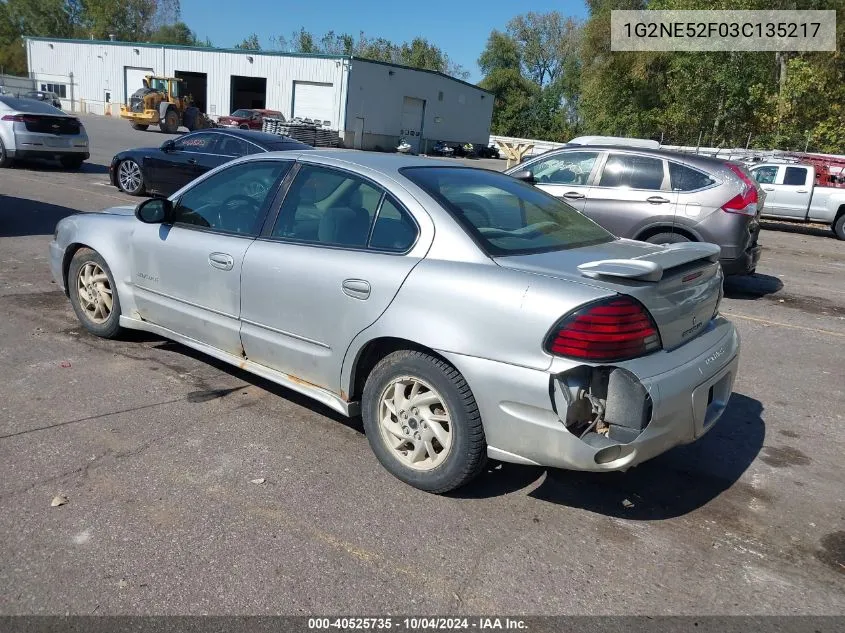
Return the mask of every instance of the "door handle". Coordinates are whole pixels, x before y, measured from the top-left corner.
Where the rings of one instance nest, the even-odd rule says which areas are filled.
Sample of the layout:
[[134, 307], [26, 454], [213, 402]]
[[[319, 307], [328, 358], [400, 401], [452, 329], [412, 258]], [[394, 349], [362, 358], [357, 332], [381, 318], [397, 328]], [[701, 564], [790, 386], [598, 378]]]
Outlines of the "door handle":
[[800, 189], [796, 192], [799, 193], [803, 194], [808, 193], [808, 190], [804, 189]]
[[671, 201], [667, 199], [659, 196], [653, 196], [648, 198], [647, 197], [647, 202], [651, 203], [652, 204], [661, 204], [668, 203]]
[[774, 187], [762, 187], [765, 191], [769, 191], [770, 192], [775, 190]]
[[570, 191], [563, 194], [563, 197], [569, 199], [584, 199], [585, 195], [578, 192], [576, 192]]
[[208, 259], [211, 266], [223, 270], [232, 270], [234, 265], [234, 261], [233, 257], [227, 254], [217, 252], [209, 254]]
[[349, 296], [356, 299], [365, 300], [369, 297], [371, 290], [370, 284], [367, 281], [358, 279], [345, 279], [342, 284], [342, 288], [344, 293]]
[[197, 160], [195, 159], [188, 159], [187, 163], [191, 165], [195, 165], [197, 164]]

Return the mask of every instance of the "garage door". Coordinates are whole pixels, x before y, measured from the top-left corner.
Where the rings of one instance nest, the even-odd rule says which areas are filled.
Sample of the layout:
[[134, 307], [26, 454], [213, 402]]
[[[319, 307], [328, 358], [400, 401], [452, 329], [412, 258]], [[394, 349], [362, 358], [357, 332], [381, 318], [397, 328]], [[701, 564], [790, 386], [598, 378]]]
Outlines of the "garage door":
[[148, 68], [130, 67], [126, 66], [124, 74], [125, 80], [124, 89], [123, 102], [128, 105], [130, 96], [137, 90], [143, 87], [143, 79], [145, 75], [151, 75], [155, 74], [152, 68]]
[[335, 119], [335, 104], [333, 84], [329, 83], [318, 83], [295, 81], [292, 113], [294, 117], [308, 118], [321, 121], [330, 121], [333, 129], [337, 123]]

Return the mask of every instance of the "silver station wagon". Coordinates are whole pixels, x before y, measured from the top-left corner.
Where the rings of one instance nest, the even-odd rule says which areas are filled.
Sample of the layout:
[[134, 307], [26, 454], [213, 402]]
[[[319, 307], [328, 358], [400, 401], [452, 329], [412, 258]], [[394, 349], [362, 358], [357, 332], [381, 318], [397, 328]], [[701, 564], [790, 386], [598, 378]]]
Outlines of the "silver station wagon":
[[622, 470], [703, 435], [721, 417], [730, 396], [738, 365], [739, 340], [733, 325], [719, 314], [723, 279], [717, 246], [705, 243], [650, 244], [617, 238], [555, 197], [505, 174], [419, 158], [340, 150], [314, 150], [247, 156], [219, 167], [167, 198], [67, 217], [58, 224], [50, 249], [52, 271], [85, 328], [100, 337], [117, 337], [124, 328], [154, 332], [297, 391], [349, 416], [360, 415], [376, 458], [396, 477], [423, 490], [442, 493], [467, 483], [481, 471], [487, 457], [509, 462], [594, 471]]

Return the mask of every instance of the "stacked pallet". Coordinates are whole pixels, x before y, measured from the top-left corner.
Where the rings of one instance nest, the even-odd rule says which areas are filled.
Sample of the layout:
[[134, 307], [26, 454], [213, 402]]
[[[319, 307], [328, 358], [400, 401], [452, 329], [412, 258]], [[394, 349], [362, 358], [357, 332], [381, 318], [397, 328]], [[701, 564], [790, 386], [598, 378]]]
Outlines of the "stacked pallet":
[[276, 118], [265, 118], [263, 120], [263, 131], [277, 135], [289, 137], [315, 147], [340, 147], [340, 139], [338, 131], [330, 129], [330, 122], [311, 121], [310, 119], [295, 119], [288, 121]]

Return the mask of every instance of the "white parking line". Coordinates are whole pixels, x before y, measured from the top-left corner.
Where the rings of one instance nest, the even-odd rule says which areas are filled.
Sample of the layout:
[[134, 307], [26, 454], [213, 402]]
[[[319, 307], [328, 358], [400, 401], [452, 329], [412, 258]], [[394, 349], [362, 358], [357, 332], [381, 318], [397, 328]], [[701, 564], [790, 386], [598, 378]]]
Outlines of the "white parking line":
[[753, 322], [757, 322], [766, 325], [783, 327], [787, 328], [807, 331], [832, 336], [845, 338], [845, 333], [815, 328], [772, 321], [746, 315], [724, 311], [720, 313], [728, 317], [748, 320]]

